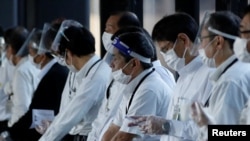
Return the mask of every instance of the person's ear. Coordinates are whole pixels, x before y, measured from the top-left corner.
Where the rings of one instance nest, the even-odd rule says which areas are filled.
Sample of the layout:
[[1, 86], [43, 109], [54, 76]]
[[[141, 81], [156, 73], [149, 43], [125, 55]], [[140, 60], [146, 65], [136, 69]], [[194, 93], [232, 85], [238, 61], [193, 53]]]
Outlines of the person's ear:
[[181, 42], [182, 40], [182, 44], [183, 43], [185, 47], [191, 47], [191, 43], [189, 37], [184, 33], [179, 33], [177, 36], [177, 37]]
[[223, 48], [225, 41], [224, 37], [220, 36], [216, 36], [215, 39], [216, 37], [215, 41], [216, 49], [221, 50]]

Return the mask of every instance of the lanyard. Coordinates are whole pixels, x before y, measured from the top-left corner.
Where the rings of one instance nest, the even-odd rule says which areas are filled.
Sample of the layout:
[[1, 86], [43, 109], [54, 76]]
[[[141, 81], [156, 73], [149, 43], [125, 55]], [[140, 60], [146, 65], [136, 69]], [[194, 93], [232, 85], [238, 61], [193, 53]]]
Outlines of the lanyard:
[[135, 88], [133, 92], [129, 101], [129, 103], [126, 109], [126, 115], [128, 113], [129, 107], [130, 107], [135, 94], [137, 90], [143, 81], [153, 72], [154, 72], [155, 69], [154, 68], [142, 78]]
[[[69, 97], [72, 98], [72, 92], [75, 93], [76, 91], [75, 83], [75, 79], [76, 73], [71, 72], [70, 74], [69, 85], [70, 89], [69, 90]], [[85, 76], [86, 77], [92, 68], [100, 61], [102, 60], [100, 59], [98, 60], [93, 64], [92, 65], [87, 72]]]
[[107, 101], [109, 99], [110, 95], [110, 91], [112, 84], [113, 86], [114, 80], [113, 78], [109, 85], [106, 91], [106, 95]]
[[[233, 60], [222, 72], [219, 77], [223, 75], [232, 65], [238, 61], [237, 57], [236, 59]], [[210, 95], [205, 104], [204, 107], [208, 107], [209, 106], [209, 102], [211, 95]]]
[[92, 65], [87, 72], [85, 76], [86, 77], [92, 68], [100, 61], [102, 60], [100, 59], [98, 60], [93, 64]]

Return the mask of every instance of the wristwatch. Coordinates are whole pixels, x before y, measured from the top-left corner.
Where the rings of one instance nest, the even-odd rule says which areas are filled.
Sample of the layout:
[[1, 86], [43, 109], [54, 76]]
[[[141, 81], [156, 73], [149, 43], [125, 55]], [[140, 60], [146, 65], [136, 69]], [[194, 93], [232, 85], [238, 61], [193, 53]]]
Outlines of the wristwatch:
[[171, 122], [167, 121], [166, 122], [162, 124], [162, 129], [164, 134], [169, 134], [170, 128], [170, 123]]

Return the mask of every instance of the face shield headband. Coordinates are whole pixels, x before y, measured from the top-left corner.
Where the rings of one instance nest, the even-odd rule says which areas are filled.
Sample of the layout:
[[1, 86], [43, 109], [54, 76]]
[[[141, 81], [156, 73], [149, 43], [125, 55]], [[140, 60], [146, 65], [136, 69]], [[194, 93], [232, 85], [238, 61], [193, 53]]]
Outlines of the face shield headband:
[[119, 41], [121, 40], [117, 37], [113, 40], [112, 45], [118, 49], [119, 51], [123, 53], [127, 56], [131, 56], [138, 59], [143, 62], [146, 63], [151, 63], [151, 59], [149, 58], [144, 57], [137, 53], [131, 50], [126, 44], [121, 41]]

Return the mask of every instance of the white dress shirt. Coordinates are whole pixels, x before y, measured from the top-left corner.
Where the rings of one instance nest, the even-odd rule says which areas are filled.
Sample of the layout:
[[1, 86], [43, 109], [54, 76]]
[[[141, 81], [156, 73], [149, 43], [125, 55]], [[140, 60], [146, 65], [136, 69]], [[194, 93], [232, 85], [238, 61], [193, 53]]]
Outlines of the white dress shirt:
[[[122, 101], [120, 105], [118, 113], [117, 113], [113, 123], [118, 126], [120, 126], [120, 131], [138, 135], [138, 138], [132, 140], [154, 141], [158, 141], [159, 137], [142, 134], [138, 127], [128, 127], [128, 123], [131, 122], [129, 119], [125, 118], [126, 115], [130, 116], [143, 115], [153, 115], [158, 116], [165, 117], [171, 97], [172, 93], [172, 89], [168, 87], [164, 81], [161, 78], [157, 72], [153, 72], [144, 79], [136, 91], [132, 100], [132, 102], [131, 99], [132, 94], [135, 89], [135, 88], [144, 76], [148, 74], [152, 69], [149, 69], [145, 70], [141, 73], [135, 78], [124, 88]], [[129, 100], [131, 103], [129, 106]]]
[[162, 65], [160, 61], [161, 60], [157, 60], [153, 62], [152, 61], [153, 67], [154, 67], [156, 72], [160, 75], [163, 80], [170, 88], [174, 88], [174, 87], [176, 84], [174, 76], [166, 67], [162, 66]]
[[[214, 121], [218, 124], [237, 124], [239, 123], [240, 115], [241, 112], [248, 100], [250, 93], [250, 74], [249, 76], [250, 68], [250, 64], [239, 61], [236, 62], [232, 64], [233, 63], [232, 62], [237, 58], [233, 55], [220, 65], [212, 76], [211, 78], [214, 84], [212, 85], [214, 86], [211, 92], [211, 96], [208, 109], [212, 114], [214, 118]], [[232, 65], [228, 67], [231, 63]], [[227, 66], [228, 68], [226, 71]]]
[[27, 57], [25, 57], [20, 60], [20, 61], [16, 66], [12, 84], [13, 90], [13, 95], [12, 99], [13, 105], [11, 113], [11, 117], [8, 123], [8, 126], [11, 127], [14, 123], [18, 121], [20, 117], [24, 115], [27, 112], [33, 96], [33, 94], [40, 80], [38, 79], [38, 75], [40, 71], [29, 61]]
[[119, 107], [122, 97], [122, 91], [125, 86], [125, 85], [120, 83], [116, 81], [111, 81], [114, 79], [111, 79], [110, 83], [113, 82], [111, 86], [109, 88], [109, 86], [106, 88], [109, 89], [109, 96], [107, 96], [107, 90], [106, 91], [106, 95], [102, 102], [102, 104], [98, 113], [98, 115], [97, 117], [92, 124], [92, 129], [89, 135], [88, 136], [88, 141], [101, 141], [102, 137], [112, 122], [115, 115], [118, 110], [117, 106], [118, 107]]
[[[75, 83], [76, 87], [73, 86], [75, 90], [75, 94], [68, 95], [68, 101], [67, 105], [60, 109], [60, 111], [53, 121], [51, 125], [39, 140], [40, 141], [58, 141], [63, 138], [66, 134], [70, 132], [70, 134], [75, 135], [77, 134], [86, 136], [91, 130], [91, 125], [93, 121], [96, 117], [102, 100], [104, 96], [105, 89], [110, 77], [111, 71], [110, 67], [102, 61], [99, 62], [91, 68], [92, 65], [99, 60], [99, 57], [95, 55], [82, 67], [80, 71], [76, 73], [75, 79]], [[69, 83], [69, 78], [66, 82]], [[69, 86], [68, 84], [64, 86]], [[87, 76], [88, 70], [89, 72]]]
[[[161, 140], [162, 141], [173, 141], [192, 140], [193, 138], [197, 138], [199, 134], [199, 127], [193, 121], [191, 118], [188, 120], [184, 121], [180, 121], [180, 119], [175, 119], [176, 117], [174, 116], [175, 112], [175, 107], [177, 106], [178, 100], [181, 97], [190, 100], [189, 102], [193, 102], [195, 101], [199, 102], [204, 105], [206, 105], [205, 104], [209, 98], [209, 93], [212, 87], [212, 83], [209, 80], [209, 78], [215, 69], [208, 68], [205, 64], [203, 64], [201, 59], [199, 55], [198, 57], [194, 58], [191, 62], [182, 68], [178, 73], [179, 73], [179, 77], [177, 81], [176, 87], [174, 89], [173, 99], [171, 100], [168, 111], [167, 116], [167, 120], [170, 120], [172, 124], [171, 124], [169, 136], [167, 135], [162, 135]], [[191, 109], [191, 104], [190, 107]]]

